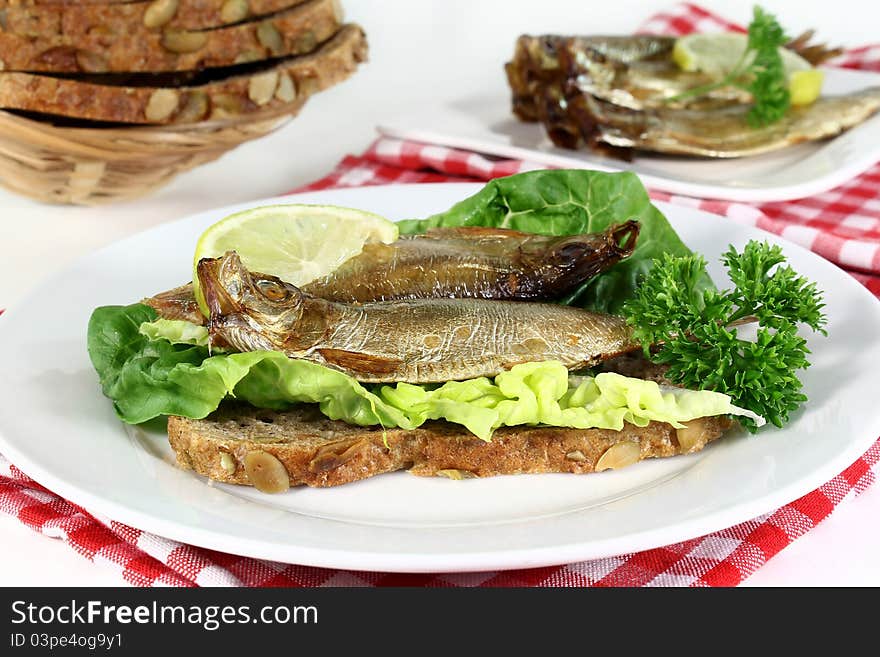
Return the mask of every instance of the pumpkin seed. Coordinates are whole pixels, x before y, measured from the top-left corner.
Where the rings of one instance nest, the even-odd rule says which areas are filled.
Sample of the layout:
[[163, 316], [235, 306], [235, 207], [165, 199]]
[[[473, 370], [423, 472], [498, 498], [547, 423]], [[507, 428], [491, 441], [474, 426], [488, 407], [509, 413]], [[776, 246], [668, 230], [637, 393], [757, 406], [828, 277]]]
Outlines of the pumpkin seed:
[[252, 451], [245, 456], [244, 463], [245, 469], [249, 479], [256, 489], [265, 493], [279, 493], [287, 491], [290, 487], [289, 476], [283, 464], [272, 454], [262, 451]]
[[596, 472], [608, 469], [619, 469], [632, 464], [638, 461], [640, 456], [640, 446], [638, 442], [632, 441], [624, 441], [615, 444], [608, 448], [599, 459], [596, 464]]
[[699, 447], [704, 433], [705, 427], [704, 422], [700, 419], [686, 423], [684, 427], [676, 429], [676, 435], [680, 446], [683, 453], [692, 451], [694, 448]]

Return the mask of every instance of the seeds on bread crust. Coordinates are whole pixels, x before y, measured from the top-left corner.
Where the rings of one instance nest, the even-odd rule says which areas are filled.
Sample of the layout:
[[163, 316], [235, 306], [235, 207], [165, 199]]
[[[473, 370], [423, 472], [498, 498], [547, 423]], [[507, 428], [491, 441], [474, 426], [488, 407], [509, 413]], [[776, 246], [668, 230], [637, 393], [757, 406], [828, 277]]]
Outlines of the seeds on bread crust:
[[289, 103], [296, 99], [296, 89], [293, 81], [291, 77], [288, 73], [283, 73], [280, 77], [278, 86], [275, 95], [277, 99], [283, 102]]
[[220, 11], [220, 16], [223, 23], [236, 23], [241, 21], [248, 17], [250, 10], [247, 0], [225, 0]]
[[[162, 0], [138, 0], [134, 2], [106, 2], [102, 3], [69, 1], [64, 3], [49, 3], [32, 0], [19, 0], [15, 3], [0, 2], [5, 7], [0, 13], [0, 28], [7, 32], [33, 38], [45, 38], [61, 35], [75, 38], [102, 33], [106, 36], [122, 35], [137, 38], [163, 28], [194, 30], [211, 29], [240, 22], [248, 18], [259, 17], [286, 11], [309, 0], [189, 0], [185, 2]], [[172, 5], [176, 5], [175, 10], [166, 18]]]
[[435, 476], [445, 477], [454, 480], [462, 480], [476, 477], [476, 475], [469, 471], [457, 469], [442, 469], [435, 472]]
[[220, 466], [227, 474], [231, 475], [235, 473], [236, 467], [234, 458], [229, 453], [225, 452], [221, 452], [219, 457], [220, 461]]
[[[274, 107], [279, 109], [292, 102], [298, 107], [313, 93], [325, 89], [346, 79], [366, 58], [367, 48], [365, 36], [359, 26], [347, 25], [316, 52], [305, 56], [285, 58], [268, 70], [278, 72], [280, 89], [282, 77], [289, 76], [296, 92], [292, 101], [285, 100], [286, 95], [277, 93], [264, 105], [258, 105], [249, 98], [251, 75], [237, 75], [198, 86], [164, 87], [111, 86], [49, 76], [12, 72], [0, 72], [0, 108], [22, 110], [88, 120], [147, 124], [197, 121], [196, 116], [205, 116], [195, 110], [202, 106], [200, 99], [192, 111], [176, 113], [169, 97], [179, 93], [178, 104], [185, 109], [187, 94], [202, 93], [208, 101], [205, 111], [212, 118], [250, 113]], [[153, 99], [157, 91], [163, 92]]]
[[[139, 35], [118, 34], [97, 24], [89, 33], [76, 36], [64, 34], [28, 36], [0, 30], [0, 53], [9, 71], [59, 73], [99, 72], [78, 65], [76, 53], [82, 52], [107, 63], [100, 68], [109, 72], [128, 73], [193, 71], [209, 68], [231, 66], [244, 61], [305, 54], [332, 37], [342, 25], [333, 0], [310, 0], [259, 22], [242, 22], [206, 30], [188, 29], [168, 23]], [[158, 8], [172, 8], [170, 4], [157, 5]]]
[[252, 76], [249, 83], [248, 96], [253, 102], [260, 106], [266, 105], [274, 97], [279, 81], [279, 71], [271, 70], [269, 71]]
[[143, 16], [143, 23], [146, 28], [151, 29], [162, 27], [171, 21], [178, 10], [179, 4], [179, 0], [154, 0], [145, 10]]
[[162, 36], [161, 43], [164, 48], [172, 53], [181, 54], [195, 53], [205, 47], [208, 42], [208, 36], [203, 32], [198, 32], [178, 30], [166, 31]]
[[106, 58], [99, 54], [81, 50], [76, 53], [76, 60], [80, 71], [91, 73], [106, 73], [109, 68]]
[[685, 426], [676, 430], [676, 434], [677, 440], [683, 452], [698, 451], [704, 444], [705, 423], [700, 419], [685, 423]]
[[264, 451], [251, 451], [245, 457], [244, 462], [245, 470], [250, 481], [256, 489], [262, 492], [274, 494], [284, 492], [290, 488], [290, 481], [287, 471], [282, 463], [273, 455]]
[[146, 119], [153, 122], [162, 122], [169, 118], [176, 110], [179, 104], [179, 94], [176, 90], [170, 89], [157, 89], [151, 94], [144, 112]]
[[[434, 420], [412, 431], [371, 427], [360, 427], [328, 419], [310, 405], [300, 405], [283, 412], [269, 412], [273, 420], [269, 426], [257, 420], [268, 411], [240, 406], [224, 406], [203, 421], [171, 416], [168, 425], [169, 441], [181, 466], [228, 483], [252, 484], [242, 467], [230, 475], [217, 469], [220, 452], [232, 451], [240, 463], [248, 452], [269, 450], [284, 465], [292, 485], [323, 487], [340, 485], [396, 470], [406, 470], [418, 476], [456, 476], [466, 472], [479, 477], [510, 474], [558, 472], [584, 474], [596, 471], [596, 462], [616, 445], [629, 445], [614, 450], [602, 465], [608, 465], [617, 450], [638, 450], [637, 458], [663, 458], [685, 453], [676, 440], [676, 429], [669, 424], [654, 422], [643, 428], [627, 424], [621, 432], [599, 429], [575, 429], [544, 427], [505, 427], [498, 429], [490, 443], [479, 440], [462, 427]], [[726, 418], [705, 418], [700, 448], [723, 435], [734, 423]], [[581, 452], [587, 460], [567, 458], [573, 452]], [[271, 446], [263, 439], [268, 433], [272, 437]], [[619, 460], [614, 465], [619, 468], [627, 460]]]
[[640, 446], [638, 442], [632, 441], [621, 441], [613, 445], [606, 450], [598, 460], [595, 468], [597, 472], [609, 469], [619, 469], [635, 463], [640, 459]]
[[207, 93], [196, 90], [187, 92], [181, 105], [181, 108], [174, 118], [175, 123], [191, 123], [199, 121], [205, 118], [208, 114], [210, 102]]
[[267, 49], [272, 56], [280, 56], [284, 48], [284, 39], [276, 26], [270, 21], [264, 21], [257, 26], [256, 31], [256, 37], [260, 44]]

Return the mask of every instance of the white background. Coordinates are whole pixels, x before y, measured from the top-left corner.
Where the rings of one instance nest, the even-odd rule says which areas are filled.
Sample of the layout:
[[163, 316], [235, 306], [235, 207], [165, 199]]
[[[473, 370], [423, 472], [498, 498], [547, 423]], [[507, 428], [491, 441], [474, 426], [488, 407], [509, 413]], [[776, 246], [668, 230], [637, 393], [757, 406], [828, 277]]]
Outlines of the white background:
[[[364, 25], [370, 44], [370, 60], [351, 80], [310, 100], [299, 117], [275, 134], [236, 149], [220, 160], [178, 177], [173, 183], [144, 200], [95, 208], [52, 206], [32, 202], [0, 190], [0, 307], [13, 307], [38, 282], [73, 259], [130, 234], [204, 209], [279, 194], [323, 176], [345, 155], [361, 153], [375, 137], [374, 126], [389, 117], [432, 102], [504, 84], [502, 67], [519, 33], [624, 33], [633, 31], [648, 16], [673, 5], [664, 0], [343, 0], [349, 18]], [[875, 485], [862, 495], [845, 503], [828, 520], [781, 552], [744, 584], [753, 586], [880, 585], [880, 485]], [[85, 560], [62, 543], [35, 534], [15, 520], [0, 514], [0, 585], [116, 585], [122, 583], [112, 568]], [[821, 40], [852, 47], [880, 41], [880, 7], [872, 0], [764, 0], [761, 5], [776, 14], [791, 35], [815, 27]], [[700, 4], [744, 25], [749, 19], [753, 2], [704, 0]]]

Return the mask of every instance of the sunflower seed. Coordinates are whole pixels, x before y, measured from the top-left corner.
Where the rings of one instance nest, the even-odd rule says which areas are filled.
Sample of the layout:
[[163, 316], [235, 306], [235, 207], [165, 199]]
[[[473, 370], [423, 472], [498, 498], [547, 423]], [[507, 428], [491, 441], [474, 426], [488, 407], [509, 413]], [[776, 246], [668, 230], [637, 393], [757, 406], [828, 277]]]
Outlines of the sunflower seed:
[[275, 95], [280, 101], [287, 103], [292, 102], [296, 97], [296, 89], [293, 80], [289, 74], [286, 73], [281, 75]]
[[262, 52], [255, 49], [248, 49], [240, 52], [235, 58], [234, 63], [237, 64], [247, 63], [260, 60], [263, 56]]
[[211, 119], [222, 119], [241, 114], [244, 109], [244, 100], [237, 95], [224, 93], [218, 93], [211, 96], [212, 111], [211, 112]]
[[196, 52], [206, 45], [208, 38], [204, 33], [178, 30], [164, 32], [161, 41], [163, 47], [170, 51], [178, 54], [182, 54]]
[[181, 109], [175, 118], [175, 122], [180, 123], [193, 123], [201, 120], [207, 115], [209, 106], [208, 98], [206, 93], [202, 91], [193, 91], [186, 94]]
[[297, 54], [308, 53], [315, 49], [318, 42], [315, 34], [312, 30], [308, 30], [293, 39], [291, 50], [290, 48], [292, 54]]
[[235, 462], [232, 456], [225, 452], [220, 452], [220, 466], [226, 473], [230, 475], [234, 474], [236, 469]]
[[273, 56], [279, 56], [283, 54], [284, 50], [284, 41], [282, 35], [274, 25], [270, 22], [266, 21], [259, 24], [256, 30], [257, 39], [262, 46], [268, 49]]
[[79, 69], [84, 72], [93, 73], [103, 73], [108, 71], [108, 63], [105, 57], [98, 54], [86, 51], [78, 51], [76, 54], [76, 59]]
[[279, 79], [279, 75], [277, 71], [267, 71], [267, 72], [255, 75], [249, 80], [248, 96], [256, 104], [261, 106], [267, 104], [275, 94]]
[[247, 0], [226, 0], [220, 11], [221, 20], [225, 23], [235, 23], [244, 20], [249, 14], [249, 8]]
[[145, 9], [143, 17], [143, 22], [146, 27], [151, 29], [161, 27], [170, 22], [176, 13], [179, 5], [179, 0], [155, 0]]
[[179, 102], [179, 95], [177, 91], [170, 89], [158, 89], [153, 92], [148, 101], [145, 111], [145, 117], [150, 121], [159, 122], [168, 119], [177, 109]]

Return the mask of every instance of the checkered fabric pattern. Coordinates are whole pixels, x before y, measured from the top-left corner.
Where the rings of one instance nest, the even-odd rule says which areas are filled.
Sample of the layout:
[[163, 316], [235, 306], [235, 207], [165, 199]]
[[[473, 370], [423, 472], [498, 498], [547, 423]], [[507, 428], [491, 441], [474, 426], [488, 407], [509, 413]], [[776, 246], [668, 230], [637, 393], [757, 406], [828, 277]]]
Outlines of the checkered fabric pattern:
[[[86, 511], [41, 487], [0, 455], [0, 510], [17, 518], [37, 532], [61, 540], [89, 560], [118, 570], [121, 580], [140, 586], [415, 586], [423, 587], [522, 586], [736, 586], [797, 538], [811, 530], [841, 504], [870, 486], [880, 470], [880, 440], [841, 474], [814, 491], [773, 512], [744, 523], [699, 538], [638, 553], [552, 567], [509, 571], [451, 574], [403, 574], [345, 571], [276, 563], [221, 553], [175, 542]], [[785, 236], [840, 264], [880, 298], [880, 164], [845, 185], [824, 194], [800, 201], [755, 206], [651, 193], [654, 198], [696, 207]], [[541, 167], [535, 163], [492, 159], [476, 153], [383, 138], [374, 143], [364, 155], [345, 158], [330, 175], [298, 191], [394, 183], [485, 180]], [[641, 31], [670, 34], [740, 28], [692, 4], [681, 4], [649, 20]], [[847, 67], [880, 70], [880, 45], [850, 50], [833, 63]]]

